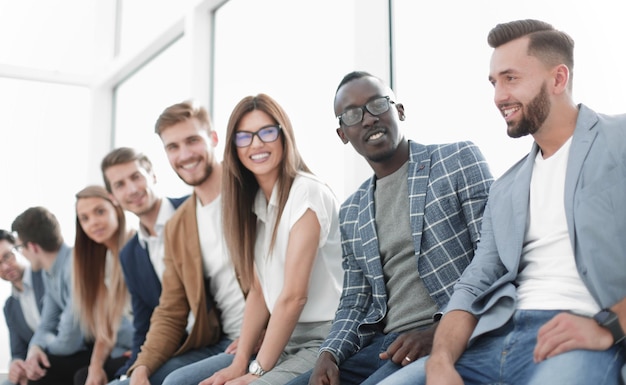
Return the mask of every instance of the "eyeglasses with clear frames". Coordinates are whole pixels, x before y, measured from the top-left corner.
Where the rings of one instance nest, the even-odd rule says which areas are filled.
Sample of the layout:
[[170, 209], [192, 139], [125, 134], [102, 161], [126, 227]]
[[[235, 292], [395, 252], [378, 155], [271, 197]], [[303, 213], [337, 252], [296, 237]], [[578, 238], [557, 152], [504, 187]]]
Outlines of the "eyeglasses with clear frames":
[[252, 144], [254, 136], [258, 136], [261, 141], [265, 143], [273, 142], [277, 140], [282, 129], [281, 125], [270, 125], [260, 128], [257, 132], [241, 131], [237, 131], [234, 136], [233, 139], [235, 146], [241, 148], [250, 146]]
[[350, 108], [346, 110], [341, 114], [337, 116], [339, 120], [340, 125], [351, 126], [361, 122], [363, 118], [365, 109], [372, 115], [377, 116], [389, 111], [390, 105], [396, 103], [391, 100], [389, 96], [384, 96], [369, 101], [369, 102], [362, 106]]

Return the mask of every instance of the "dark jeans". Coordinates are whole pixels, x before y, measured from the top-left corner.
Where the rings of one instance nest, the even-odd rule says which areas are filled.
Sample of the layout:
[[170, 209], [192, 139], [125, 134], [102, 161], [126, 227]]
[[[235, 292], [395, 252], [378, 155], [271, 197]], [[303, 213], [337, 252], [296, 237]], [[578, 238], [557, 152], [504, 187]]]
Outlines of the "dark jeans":
[[[108, 357], [103, 367], [106, 373], [108, 381], [112, 381], [115, 377], [115, 375], [119, 369], [125, 364], [128, 359], [125, 355], [117, 358]], [[88, 366], [79, 369], [75, 374], [73, 384], [76, 385], [84, 385], [86, 381], [88, 374]]]
[[84, 350], [68, 356], [57, 356], [48, 354], [48, 359], [50, 363], [50, 367], [46, 371], [46, 375], [37, 381], [29, 381], [28, 385], [65, 385], [72, 384], [74, 380], [74, 376], [77, 371], [82, 368], [89, 365], [91, 354], [91, 350]]
[[[340, 383], [344, 385], [375, 384], [384, 378], [393, 373], [402, 367], [388, 360], [383, 360], [379, 358], [379, 354], [387, 350], [390, 344], [398, 337], [398, 333], [391, 333], [387, 335], [381, 333], [377, 333], [366, 347], [365, 346], [360, 350], [340, 364], [339, 368], [340, 376]], [[291, 381], [286, 385], [307, 385], [313, 370], [311, 370]]]

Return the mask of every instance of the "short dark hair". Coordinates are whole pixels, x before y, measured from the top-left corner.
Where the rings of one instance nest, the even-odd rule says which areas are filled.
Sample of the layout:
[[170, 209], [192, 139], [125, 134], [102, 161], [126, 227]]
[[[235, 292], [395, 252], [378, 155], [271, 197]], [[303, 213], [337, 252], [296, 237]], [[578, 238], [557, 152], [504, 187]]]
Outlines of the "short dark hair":
[[14, 245], [16, 241], [15, 238], [11, 232], [3, 229], [0, 229], [0, 241], [5, 240]]
[[352, 71], [344, 76], [340, 82], [336, 90], [336, 94], [339, 90], [339, 89], [347, 83], [353, 80], [358, 79], [365, 77], [375, 77], [375, 76], [368, 72], [364, 71]]
[[543, 21], [531, 19], [524, 19], [498, 24], [489, 32], [487, 40], [490, 47], [496, 48], [513, 40], [523, 37], [529, 37], [528, 54], [537, 57], [544, 63], [550, 66], [554, 66], [560, 64], [565, 64], [569, 69], [571, 74], [573, 72], [574, 60], [573, 56], [574, 46], [574, 41], [567, 33], [557, 30], [550, 24]]
[[101, 163], [101, 170], [104, 183], [107, 191], [110, 193], [112, 192], [110, 183], [105, 174], [105, 171], [109, 168], [116, 165], [137, 161], [147, 172], [152, 172], [152, 164], [148, 157], [144, 154], [135, 150], [135, 149], [128, 147], [122, 147], [111, 150], [104, 158]]
[[60, 225], [56, 217], [46, 208], [39, 206], [29, 208], [15, 218], [12, 224], [11, 229], [17, 233], [20, 239], [24, 244], [29, 243], [36, 243], [44, 250], [50, 252], [56, 252], [61, 248], [63, 241]]

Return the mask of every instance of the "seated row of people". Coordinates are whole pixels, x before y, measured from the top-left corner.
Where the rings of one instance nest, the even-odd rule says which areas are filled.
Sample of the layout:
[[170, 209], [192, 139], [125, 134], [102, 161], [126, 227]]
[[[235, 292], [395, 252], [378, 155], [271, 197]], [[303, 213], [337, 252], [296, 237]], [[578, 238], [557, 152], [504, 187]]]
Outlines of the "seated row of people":
[[[594, 238], [611, 245], [615, 230], [599, 234], [586, 224], [611, 216], [610, 210], [623, 207], [623, 197], [602, 183], [587, 185], [587, 170], [613, 170], [613, 159], [624, 157], [624, 117], [609, 118], [572, 103], [570, 79], [573, 40], [542, 21], [522, 20], [496, 26], [488, 38], [494, 50], [490, 80], [496, 87], [496, 103], [507, 120], [509, 136], [533, 135], [535, 142], [529, 161], [517, 164], [495, 184], [483, 155], [471, 141], [426, 146], [406, 139], [400, 129], [406, 109], [382, 80], [365, 72], [350, 72], [339, 83], [334, 102], [339, 138], [362, 155], [375, 172], [340, 207], [332, 191], [309, 170], [296, 148], [294, 130], [285, 111], [264, 93], [242, 99], [229, 118], [223, 164], [217, 162], [213, 153], [218, 140], [204, 109], [189, 102], [169, 106], [155, 123], [171, 166], [185, 183], [193, 187], [192, 196], [166, 200], [153, 193], [155, 178], [149, 159], [130, 148], [115, 149], [102, 160], [102, 172], [106, 189], [91, 186], [77, 194], [77, 236], [74, 251], [73, 288], [53, 288], [46, 294], [42, 325], [48, 320], [48, 294], [61, 298], [78, 318], [85, 348], [80, 347], [82, 369], [72, 374], [74, 383], [130, 385], [314, 384], [479, 383], [589, 383], [602, 373], [606, 384], [618, 384], [618, 373], [624, 363], [623, 328], [626, 269], [607, 270], [607, 257], [623, 265], [624, 257], [605, 247], [598, 269], [592, 267]], [[43, 338], [41, 325], [33, 338], [23, 369], [30, 380], [52, 384], [52, 357], [67, 358]], [[581, 183], [614, 204], [586, 207], [590, 202], [562, 203], [578, 185], [565, 181], [566, 170], [575, 168], [585, 175]], [[49, 260], [33, 258], [41, 248], [19, 218], [12, 225], [33, 268], [57, 276]], [[130, 358], [118, 359], [113, 346], [121, 344], [126, 317], [133, 316], [134, 330]], [[511, 102], [516, 74], [531, 73], [519, 85], [537, 96]], [[141, 226], [136, 235], [126, 230], [122, 210], [138, 214]], [[70, 249], [64, 245], [46, 251], [69, 260]], [[598, 150], [586, 136], [593, 130], [608, 151]], [[521, 337], [519, 347], [509, 355], [508, 341]], [[581, 234], [568, 219], [574, 216], [578, 226], [592, 232]], [[132, 312], [126, 311], [126, 289], [132, 299]], [[555, 252], [562, 267], [546, 262]], [[606, 276], [615, 286], [600, 285], [599, 276]], [[624, 231], [623, 220], [614, 227]]]
[[[418, 227], [406, 215], [396, 238], [382, 241], [381, 255], [364, 249], [355, 226], [351, 248], [364, 257], [346, 262], [346, 287], [357, 292], [344, 294], [345, 310], [337, 312], [336, 331], [330, 328], [340, 301], [343, 278], [339, 204], [330, 187], [313, 175], [299, 153], [289, 116], [275, 100], [264, 94], [246, 97], [234, 108], [228, 123], [223, 164], [216, 161], [214, 149], [218, 141], [205, 109], [188, 101], [165, 108], [155, 126], [171, 165], [183, 181], [194, 188], [191, 197], [164, 199], [156, 195], [154, 170], [146, 156], [131, 148], [116, 148], [104, 157], [101, 167], [105, 187], [89, 186], [76, 195], [77, 234], [73, 252], [72, 306], [87, 346], [79, 348], [83, 361], [73, 360], [81, 370], [72, 374], [74, 384], [129, 383], [173, 384], [222, 383], [235, 379], [282, 385], [311, 370], [317, 361], [319, 348], [330, 334], [329, 342], [341, 339], [338, 354], [352, 355], [360, 342], [345, 328], [361, 318], [380, 323], [383, 316], [388, 327], [367, 332], [373, 347], [383, 344], [385, 334], [411, 330], [418, 335], [432, 336], [433, 314], [441, 309], [457, 276], [440, 276], [434, 269], [429, 278], [401, 272], [413, 270], [413, 256], [421, 254], [433, 266], [453, 262], [461, 272], [470, 260], [478, 235], [480, 219], [492, 178], [480, 151], [469, 142], [427, 147], [405, 140], [397, 124], [404, 119], [404, 109], [388, 86], [367, 73], [354, 72], [344, 78], [338, 96], [346, 106], [363, 104], [364, 108], [348, 109], [341, 116], [348, 129], [339, 132], [342, 140], [358, 145], [357, 123], [384, 125], [390, 142], [381, 159], [378, 147], [363, 153], [377, 174], [353, 196], [352, 208], [340, 216], [352, 224], [361, 208], [371, 207], [373, 183], [377, 180], [378, 209], [357, 220], [370, 223], [369, 242], [376, 242], [376, 227], [384, 232], [398, 227], [398, 212], [419, 212], [429, 203], [423, 200], [409, 205], [410, 197], [395, 194], [399, 187], [444, 203], [426, 211], [425, 223], [445, 215], [449, 221], [440, 226], [431, 226], [419, 236], [429, 243], [443, 236], [452, 225], [454, 238], [462, 239], [461, 245], [441, 246], [449, 257], [440, 261], [438, 246], [425, 253], [415, 246]], [[26, 361], [28, 377], [41, 383], [52, 383], [67, 370], [48, 361], [75, 352], [50, 350], [47, 346], [31, 343], [31, 351]], [[19, 224], [23, 214], [13, 223], [20, 242], [25, 242], [24, 255], [33, 263], [32, 250], [37, 244]], [[137, 214], [141, 225], [136, 233], [125, 228], [124, 210]], [[424, 173], [443, 182], [414, 184], [412, 175]], [[425, 149], [434, 166], [426, 171], [416, 163]], [[389, 289], [389, 304], [374, 303], [375, 313], [367, 307], [372, 298], [378, 298]], [[365, 297], [362, 287], [369, 274], [380, 280]], [[471, 183], [475, 192], [458, 200], [456, 191]], [[131, 357], [120, 356], [114, 348], [127, 346]], [[124, 334], [132, 314], [134, 338]], [[470, 211], [462, 212], [463, 200], [473, 201]], [[127, 293], [131, 294], [132, 312], [128, 311]], [[417, 313], [409, 310], [416, 306], [423, 309]], [[409, 287], [415, 295], [404, 294]]]

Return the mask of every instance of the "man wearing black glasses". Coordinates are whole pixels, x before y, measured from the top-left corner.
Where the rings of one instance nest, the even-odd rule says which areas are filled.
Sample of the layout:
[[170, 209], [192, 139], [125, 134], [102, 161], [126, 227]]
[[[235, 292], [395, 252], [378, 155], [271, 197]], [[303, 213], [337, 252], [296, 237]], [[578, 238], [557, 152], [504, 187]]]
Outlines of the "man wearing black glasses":
[[315, 368], [289, 384], [374, 384], [403, 366], [429, 353], [439, 315], [452, 293], [452, 287], [472, 258], [478, 240], [482, 215], [493, 178], [481, 151], [471, 141], [439, 145], [423, 145], [406, 139], [398, 127], [405, 118], [405, 106], [396, 102], [394, 93], [382, 80], [365, 72], [351, 72], [342, 79], [335, 96], [334, 109], [339, 122], [338, 135], [344, 144], [351, 143], [354, 149], [364, 157], [374, 171], [374, 175], [343, 203], [340, 212], [344, 274], [344, 285], [341, 300], [330, 334], [321, 347]]
[[20, 262], [15, 256], [22, 245], [16, 245], [14, 236], [8, 230], [0, 230], [0, 278], [12, 284], [12, 294], [6, 301], [4, 307], [4, 313], [9, 333], [11, 356], [11, 362], [9, 368], [8, 381], [2, 385], [13, 384], [20, 384], [27, 381], [25, 362], [29, 343], [34, 331], [40, 323], [43, 298], [45, 291], [41, 272], [32, 271], [31, 267]]

